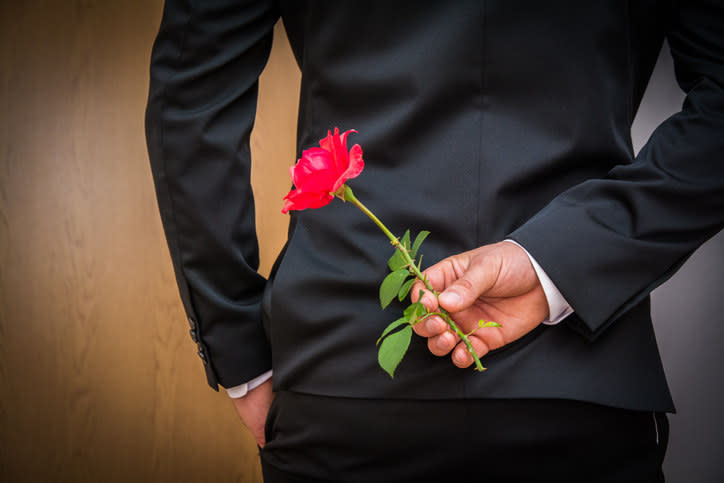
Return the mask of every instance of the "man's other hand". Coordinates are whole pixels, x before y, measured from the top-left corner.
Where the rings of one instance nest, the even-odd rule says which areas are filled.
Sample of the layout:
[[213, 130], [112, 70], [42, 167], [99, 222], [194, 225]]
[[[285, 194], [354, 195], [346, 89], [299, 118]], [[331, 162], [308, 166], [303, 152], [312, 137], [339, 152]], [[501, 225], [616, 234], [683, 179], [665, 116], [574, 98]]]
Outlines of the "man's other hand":
[[[545, 294], [534, 269], [525, 251], [514, 243], [499, 242], [449, 257], [424, 271], [434, 290], [439, 292], [439, 306], [447, 310], [464, 333], [475, 331], [469, 338], [479, 357], [523, 337], [548, 317], [549, 308]], [[428, 339], [428, 348], [433, 355], [444, 356], [452, 352], [452, 361], [457, 367], [466, 368], [474, 362], [465, 346], [440, 317], [434, 316], [414, 326], [415, 333]], [[427, 291], [421, 282], [417, 281], [411, 291], [411, 299], [417, 302], [420, 290], [424, 291], [422, 302], [431, 312], [438, 309], [438, 301], [433, 294]], [[498, 322], [502, 327], [477, 328], [480, 320]]]
[[249, 391], [244, 397], [232, 399], [239, 415], [243, 423], [249, 430], [260, 447], [264, 447], [265, 443], [265, 423], [270, 406], [275, 396], [272, 390], [272, 380], [270, 379], [260, 385]]

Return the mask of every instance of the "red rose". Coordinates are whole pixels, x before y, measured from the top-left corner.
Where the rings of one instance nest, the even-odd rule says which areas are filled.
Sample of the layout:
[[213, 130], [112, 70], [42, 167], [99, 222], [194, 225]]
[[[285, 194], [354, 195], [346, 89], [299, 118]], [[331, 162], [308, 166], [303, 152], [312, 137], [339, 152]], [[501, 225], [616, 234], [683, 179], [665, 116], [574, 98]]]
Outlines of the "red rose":
[[290, 168], [290, 174], [296, 189], [291, 190], [284, 198], [285, 202], [281, 213], [286, 213], [291, 210], [300, 210], [310, 208], [318, 208], [326, 205], [332, 201], [335, 194], [347, 180], [358, 176], [364, 168], [364, 164], [361, 147], [356, 143], [348, 152], [346, 137], [351, 132], [357, 133], [353, 130], [347, 131], [340, 135], [339, 128], [334, 128], [334, 134], [328, 131], [328, 136], [319, 142], [320, 148], [311, 148], [303, 151], [302, 156], [295, 165]]

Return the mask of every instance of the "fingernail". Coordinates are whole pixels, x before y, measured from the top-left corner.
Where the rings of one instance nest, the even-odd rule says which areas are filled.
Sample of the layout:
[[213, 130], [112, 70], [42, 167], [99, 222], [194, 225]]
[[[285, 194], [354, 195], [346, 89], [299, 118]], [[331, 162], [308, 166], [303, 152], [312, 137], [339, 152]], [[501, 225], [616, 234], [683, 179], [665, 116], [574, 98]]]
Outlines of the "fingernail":
[[461, 300], [461, 296], [454, 292], [443, 292], [439, 297], [440, 302], [446, 305], [453, 306], [460, 304]]

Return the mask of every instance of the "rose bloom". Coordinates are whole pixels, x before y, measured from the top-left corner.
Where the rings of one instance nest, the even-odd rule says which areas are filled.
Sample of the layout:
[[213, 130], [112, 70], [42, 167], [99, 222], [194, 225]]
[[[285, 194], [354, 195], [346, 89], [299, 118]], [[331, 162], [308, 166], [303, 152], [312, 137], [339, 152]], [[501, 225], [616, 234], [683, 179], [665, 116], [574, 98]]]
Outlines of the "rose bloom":
[[357, 144], [347, 151], [347, 135], [356, 130], [349, 130], [340, 135], [339, 128], [334, 128], [334, 134], [328, 131], [327, 137], [320, 140], [320, 148], [311, 148], [303, 151], [302, 156], [295, 165], [290, 168], [290, 174], [295, 187], [284, 197], [285, 203], [282, 209], [282, 213], [286, 213], [292, 210], [300, 210], [325, 206], [333, 200], [335, 192], [339, 190], [347, 180], [358, 176], [364, 168], [364, 164], [361, 147]]

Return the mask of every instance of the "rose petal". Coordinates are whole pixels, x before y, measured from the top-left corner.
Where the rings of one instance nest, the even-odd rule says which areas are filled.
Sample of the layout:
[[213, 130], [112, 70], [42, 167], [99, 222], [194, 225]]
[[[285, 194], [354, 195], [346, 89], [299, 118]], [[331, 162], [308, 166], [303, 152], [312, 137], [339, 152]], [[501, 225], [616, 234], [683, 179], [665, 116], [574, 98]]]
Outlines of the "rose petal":
[[333, 149], [332, 146], [332, 135], [331, 131], [328, 131], [327, 136], [319, 141], [320, 148], [324, 149], [331, 153]]
[[332, 154], [335, 161], [336, 171], [337, 169], [336, 175], [339, 176], [343, 174], [346, 170], [348, 166], [348, 153], [345, 145], [343, 145], [342, 140], [339, 133], [339, 129], [335, 127], [334, 134], [332, 137], [333, 145], [333, 150]]
[[328, 131], [328, 136], [320, 141], [320, 147], [330, 152], [331, 156], [334, 161], [335, 172], [335, 178], [337, 178], [345, 172], [348, 166], [348, 152], [346, 146], [346, 139], [349, 132], [357, 132], [352, 130], [347, 131], [340, 136], [339, 127], [334, 127], [334, 133]]
[[282, 213], [286, 213], [292, 210], [298, 210], [319, 208], [328, 204], [332, 201], [334, 197], [328, 193], [314, 192], [304, 192], [297, 190], [292, 190], [284, 197], [285, 203], [282, 209]]
[[339, 170], [335, 156], [335, 150], [334, 146], [335, 142], [334, 140], [334, 136], [331, 131], [328, 130], [327, 137], [319, 140], [320, 148], [328, 152], [333, 161], [332, 165], [335, 172], [335, 177], [338, 177], [345, 169]]
[[358, 176], [364, 168], [364, 165], [362, 149], [357, 143], [349, 150], [349, 165], [347, 169], [335, 182], [331, 191], [333, 192], [340, 188], [348, 179], [352, 179]]
[[356, 177], [363, 171], [364, 167], [363, 152], [361, 147], [358, 143], [352, 146], [349, 152], [349, 165], [345, 173], [346, 179], [351, 179]]
[[312, 148], [303, 151], [302, 156], [292, 170], [292, 179], [296, 188], [302, 191], [311, 192], [329, 192], [334, 184], [338, 175], [335, 169], [330, 169], [334, 162], [329, 152], [320, 148]]
[[347, 149], [347, 137], [349, 133], [357, 133], [359, 132], [353, 129], [352, 129], [344, 132], [341, 136], [341, 143], [344, 148]]
[[349, 179], [357, 177], [364, 168], [362, 148], [357, 144], [353, 146], [351, 150], [347, 150], [347, 138], [350, 133], [356, 133], [356, 130], [348, 130], [341, 134], [338, 127], [334, 127], [334, 132], [328, 131], [327, 136], [319, 141], [320, 148], [311, 148], [303, 151], [302, 156], [289, 171], [296, 189], [291, 191], [285, 198], [285, 204], [281, 212], [285, 213], [291, 210], [322, 207], [329, 203], [334, 197], [330, 194], [336, 191]]

